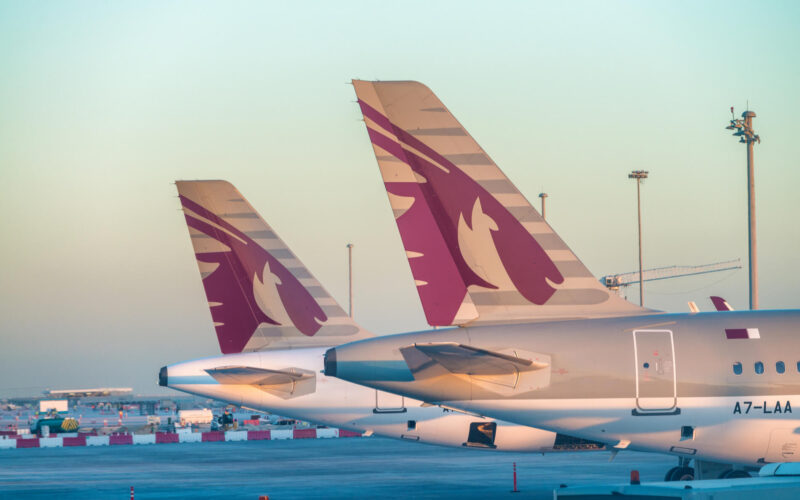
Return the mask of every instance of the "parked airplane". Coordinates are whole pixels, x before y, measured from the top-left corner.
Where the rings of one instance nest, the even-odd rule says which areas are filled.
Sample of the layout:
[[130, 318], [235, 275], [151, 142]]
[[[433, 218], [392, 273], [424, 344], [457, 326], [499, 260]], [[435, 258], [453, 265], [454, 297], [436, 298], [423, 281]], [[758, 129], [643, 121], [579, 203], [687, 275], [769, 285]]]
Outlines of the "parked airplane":
[[561, 450], [602, 449], [602, 444], [433, 406], [423, 406], [421, 402], [322, 375], [324, 350], [343, 342], [373, 337], [350, 318], [236, 189], [226, 181], [178, 181], [177, 187], [220, 347], [224, 355], [165, 366], [159, 372], [159, 385], [244, 406], [316, 423], [371, 434], [441, 445], [513, 451], [545, 452]]
[[[665, 314], [629, 304], [603, 287], [430, 90], [417, 82], [353, 82], [428, 322], [433, 325], [461, 325], [457, 328], [374, 338], [339, 346], [326, 352], [325, 374], [420, 400], [606, 443], [614, 447], [678, 455], [679, 465], [667, 472], [667, 479], [747, 475], [742, 469], [772, 462], [800, 460], [800, 421], [793, 412], [800, 404], [800, 311], [762, 311]], [[693, 458], [696, 470], [687, 467]]]

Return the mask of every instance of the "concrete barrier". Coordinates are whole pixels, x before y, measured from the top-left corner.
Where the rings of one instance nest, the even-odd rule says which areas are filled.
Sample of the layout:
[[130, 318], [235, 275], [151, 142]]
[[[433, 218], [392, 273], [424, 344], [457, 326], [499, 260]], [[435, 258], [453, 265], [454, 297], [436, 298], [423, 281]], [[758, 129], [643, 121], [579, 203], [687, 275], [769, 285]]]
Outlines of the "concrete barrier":
[[17, 448], [39, 448], [39, 438], [31, 438], [29, 439], [17, 439]]
[[247, 436], [247, 440], [271, 440], [271, 430], [258, 430], [256, 431], [247, 431], [248, 435]]
[[109, 446], [109, 436], [88, 436], [86, 439], [86, 446]]
[[248, 431], [226, 431], [224, 439], [226, 441], [244, 441], [248, 440]]
[[218, 442], [225, 441], [225, 432], [221, 431], [211, 431], [209, 432], [205, 432], [201, 433], [201, 438], [202, 442]]
[[272, 429], [271, 432], [271, 440], [276, 440], [293, 439], [293, 435], [294, 433], [293, 429]]
[[0, 449], [39, 448], [48, 448], [74, 446], [99, 446], [145, 444], [208, 442], [303, 439], [326, 439], [340, 437], [352, 437], [361, 436], [361, 433], [330, 428], [303, 428], [301, 429], [283, 429], [240, 431], [216, 431], [200, 433], [193, 433], [185, 431], [174, 433], [138, 434], [119, 434], [104, 436], [89, 435], [72, 433], [66, 436], [60, 435], [55, 437], [39, 438], [35, 436], [0, 436]]
[[87, 436], [83, 436], [69, 437], [63, 437], [63, 446], [67, 447], [68, 446], [87, 446]]
[[308, 429], [294, 429], [292, 439], [315, 439], [317, 436], [317, 429], [313, 428]]
[[158, 444], [175, 443], [179, 443], [179, 435], [176, 433], [165, 433], [159, 432], [155, 434], [155, 443]]
[[202, 440], [202, 433], [179, 433], [178, 438], [180, 443], [201, 442]]
[[12, 449], [12, 448], [16, 449], [17, 447], [17, 440], [15, 439], [0, 439], [0, 449]]
[[46, 448], [63, 447], [63, 437], [49, 437], [47, 438], [39, 438], [39, 446], [42, 448]]
[[110, 436], [109, 437], [109, 445], [129, 445], [133, 444], [133, 436], [128, 434], [115, 434]]
[[316, 438], [320, 439], [321, 438], [334, 438], [338, 437], [338, 429], [328, 428], [321, 428], [316, 430]]
[[156, 434], [140, 434], [138, 435], [133, 435], [132, 437], [133, 441], [132, 442], [137, 445], [144, 444], [156, 444]]

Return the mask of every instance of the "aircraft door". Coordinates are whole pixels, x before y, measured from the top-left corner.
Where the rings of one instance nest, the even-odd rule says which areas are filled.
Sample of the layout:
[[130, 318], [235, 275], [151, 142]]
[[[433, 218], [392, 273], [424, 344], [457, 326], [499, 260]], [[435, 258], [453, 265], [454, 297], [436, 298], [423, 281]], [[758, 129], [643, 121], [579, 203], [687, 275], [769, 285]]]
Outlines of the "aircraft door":
[[769, 462], [795, 462], [800, 461], [800, 438], [791, 427], [782, 429], [774, 429], [771, 433], [765, 460]]
[[375, 407], [372, 412], [377, 414], [381, 413], [405, 413], [407, 410], [404, 404], [404, 397], [390, 393], [376, 390], [375, 395]]
[[638, 411], [634, 410], [635, 414], [646, 414], [670, 412], [677, 412], [676, 379], [673, 336], [672, 331], [666, 330], [638, 330], [633, 332], [636, 369], [636, 403]]
[[474, 422], [470, 424], [467, 442], [463, 443], [463, 446], [485, 448], [497, 448], [494, 443], [495, 439], [497, 426], [496, 422]]

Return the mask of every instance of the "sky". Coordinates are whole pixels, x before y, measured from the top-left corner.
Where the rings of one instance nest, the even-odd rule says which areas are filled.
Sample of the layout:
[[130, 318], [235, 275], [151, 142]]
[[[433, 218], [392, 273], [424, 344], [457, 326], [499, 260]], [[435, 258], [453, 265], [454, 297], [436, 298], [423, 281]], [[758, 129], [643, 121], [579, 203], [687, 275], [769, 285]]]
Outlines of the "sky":
[[[33, 2], [0, 0], [0, 348], [0, 396], [36, 394], [47, 388], [132, 387], [139, 393], [154, 394], [159, 366], [220, 353], [173, 183], [177, 179], [225, 179], [233, 182], [343, 307], [347, 302], [347, 242], [354, 243], [354, 314], [360, 324], [380, 335], [427, 327], [354, 94], [350, 79], [417, 80], [430, 86], [525, 196], [538, 207], [538, 192], [548, 192], [547, 220], [596, 276], [637, 270], [636, 190], [627, 173], [641, 169], [651, 172], [641, 191], [645, 267], [700, 264], [747, 257], [746, 148], [726, 131], [732, 105], [738, 115], [749, 105], [757, 114], [754, 127], [764, 140], [755, 149], [760, 296], [761, 308], [797, 308], [800, 303], [800, 197], [800, 142], [793, 134], [799, 107], [800, 3], [731, 1], [475, 2], [456, 1], [360, 2], [147, 2]], [[737, 309], [748, 308], [747, 269], [645, 285], [645, 306], [671, 311], [686, 311], [689, 299], [708, 311], [708, 295], [722, 295]], [[628, 298], [638, 300], [638, 287], [629, 287]]]

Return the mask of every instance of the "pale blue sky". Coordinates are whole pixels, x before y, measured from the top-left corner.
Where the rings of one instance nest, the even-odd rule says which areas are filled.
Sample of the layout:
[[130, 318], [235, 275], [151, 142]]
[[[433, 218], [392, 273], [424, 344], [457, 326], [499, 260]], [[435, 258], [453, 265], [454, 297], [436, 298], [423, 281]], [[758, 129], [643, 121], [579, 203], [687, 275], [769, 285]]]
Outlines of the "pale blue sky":
[[[548, 220], [596, 275], [636, 270], [635, 188], [625, 175], [634, 168], [652, 171], [643, 191], [645, 266], [696, 264], [747, 256], [745, 150], [724, 128], [732, 104], [740, 114], [749, 98], [763, 142], [756, 150], [761, 296], [763, 308], [796, 308], [800, 299], [799, 142], [795, 125], [800, 109], [800, 29], [800, 4], [791, 2], [233, 2], [0, 2], [0, 281], [0, 395], [79, 386], [132, 386], [142, 392], [154, 392], [157, 368], [163, 365], [219, 352], [172, 180], [220, 177], [234, 182], [327, 288], [346, 306], [346, 242], [355, 242], [356, 318], [378, 334], [424, 328], [424, 320], [349, 79], [418, 79], [431, 87], [528, 198], [548, 191]], [[723, 294], [736, 308], [747, 308], [747, 274], [743, 272], [658, 283], [646, 288], [648, 306], [682, 312], [688, 299], [708, 310], [708, 294]]]

